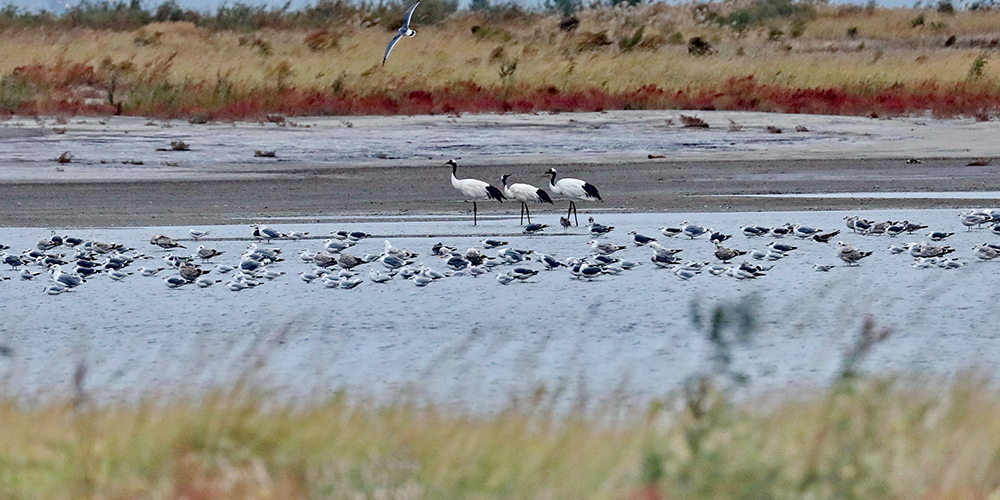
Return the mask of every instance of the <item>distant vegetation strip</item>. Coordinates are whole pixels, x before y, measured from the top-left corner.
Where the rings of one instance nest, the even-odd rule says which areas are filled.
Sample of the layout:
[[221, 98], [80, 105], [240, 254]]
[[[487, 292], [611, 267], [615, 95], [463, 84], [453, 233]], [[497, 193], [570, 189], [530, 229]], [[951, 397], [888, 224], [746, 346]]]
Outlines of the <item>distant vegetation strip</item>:
[[475, 0], [470, 10], [458, 10], [455, 0], [423, 0], [413, 19], [420, 35], [399, 47], [391, 64], [381, 68], [381, 54], [410, 2], [377, 3], [323, 0], [299, 10], [237, 4], [220, 6], [215, 12], [186, 10], [169, 0], [148, 11], [140, 2], [84, 2], [62, 14], [35, 13], [9, 6], [0, 10], [0, 115], [119, 114], [202, 120], [261, 119], [269, 116], [559, 112], [623, 109], [739, 110], [879, 116], [929, 113], [941, 117], [967, 116], [989, 121], [1000, 113], [1000, 71], [991, 62], [1000, 45], [1000, 13], [990, 1], [973, 2], [960, 9], [943, 0], [930, 7], [903, 9], [774, 0], [670, 5], [629, 0], [594, 1], [586, 6], [575, 0], [550, 0], [538, 9]]

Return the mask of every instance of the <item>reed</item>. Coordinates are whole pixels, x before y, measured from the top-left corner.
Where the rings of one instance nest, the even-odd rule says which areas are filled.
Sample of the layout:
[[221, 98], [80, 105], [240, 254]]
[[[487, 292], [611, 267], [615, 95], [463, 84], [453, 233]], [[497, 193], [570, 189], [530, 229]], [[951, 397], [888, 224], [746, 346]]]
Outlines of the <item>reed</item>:
[[542, 398], [514, 404], [494, 415], [469, 415], [404, 401], [382, 405], [341, 396], [307, 405], [285, 405], [268, 396], [239, 390], [180, 401], [149, 401], [132, 405], [93, 406], [66, 401], [27, 406], [11, 399], [0, 402], [0, 465], [0, 493], [6, 498], [436, 498], [793, 498], [987, 498], [995, 494], [1000, 452], [1000, 396], [983, 380], [967, 376], [946, 384], [922, 384], [901, 379], [851, 379], [819, 392], [735, 404], [708, 384], [685, 398], [657, 403], [646, 409], [602, 413], [583, 410], [555, 414]]
[[[647, 4], [626, 8], [597, 8], [578, 11], [579, 27], [570, 33], [557, 29], [561, 17], [537, 12], [509, 11], [457, 12], [433, 24], [417, 26], [419, 35], [401, 42], [384, 68], [380, 63], [392, 22], [359, 13], [348, 22], [318, 26], [272, 21], [257, 24], [287, 27], [231, 31], [206, 22], [150, 22], [135, 30], [91, 29], [53, 25], [8, 27], [0, 41], [0, 112], [23, 114], [92, 114], [115, 113], [156, 116], [211, 115], [214, 119], [259, 118], [276, 112], [290, 115], [561, 111], [689, 107], [877, 115], [933, 113], [939, 116], [995, 115], [1000, 101], [1000, 74], [985, 52], [1000, 43], [996, 30], [1000, 12], [984, 11], [944, 13], [931, 9], [874, 9], [816, 6], [809, 17], [750, 18], [739, 30], [713, 20], [737, 15], [721, 6]], [[688, 42], [697, 36], [711, 47], [703, 56], [692, 55]], [[843, 104], [812, 98], [835, 95]], [[656, 88], [659, 98], [639, 98]], [[921, 15], [924, 24], [912, 24]]]

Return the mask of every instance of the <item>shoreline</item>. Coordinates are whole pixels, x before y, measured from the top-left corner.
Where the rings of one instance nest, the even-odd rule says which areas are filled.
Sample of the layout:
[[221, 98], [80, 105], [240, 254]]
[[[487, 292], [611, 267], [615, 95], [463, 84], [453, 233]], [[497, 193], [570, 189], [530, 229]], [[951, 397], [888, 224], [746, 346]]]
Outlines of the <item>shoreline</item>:
[[[434, 166], [387, 167], [278, 164], [271, 165], [267, 172], [245, 172], [228, 178], [162, 179], [107, 181], [52, 180], [0, 183], [0, 227], [75, 226], [79, 227], [158, 226], [234, 224], [280, 219], [320, 222], [326, 218], [426, 215], [464, 217], [471, 214], [471, 206], [460, 198], [447, 181], [446, 168]], [[914, 166], [901, 159], [853, 159], [849, 160], [641, 161], [609, 164], [575, 163], [558, 166], [566, 175], [585, 179], [600, 188], [605, 203], [579, 203], [581, 218], [591, 213], [674, 212], [750, 212], [940, 208], [959, 208], [997, 205], [995, 179], [1000, 178], [1000, 165], [967, 166], [968, 159], [928, 159]], [[544, 179], [532, 173], [544, 171], [548, 164], [510, 163], [462, 166], [461, 176], [490, 180], [505, 172], [544, 189]], [[518, 218], [518, 203], [481, 203], [481, 216]], [[567, 203], [559, 199], [551, 206], [532, 206], [536, 219], [556, 224]], [[992, 197], [940, 197], [949, 192], [988, 192]], [[850, 197], [849, 193], [874, 194], [870, 197]], [[813, 197], [781, 195], [817, 194]], [[918, 197], [920, 192], [928, 192], [928, 198]], [[906, 193], [892, 198], [890, 192]]]

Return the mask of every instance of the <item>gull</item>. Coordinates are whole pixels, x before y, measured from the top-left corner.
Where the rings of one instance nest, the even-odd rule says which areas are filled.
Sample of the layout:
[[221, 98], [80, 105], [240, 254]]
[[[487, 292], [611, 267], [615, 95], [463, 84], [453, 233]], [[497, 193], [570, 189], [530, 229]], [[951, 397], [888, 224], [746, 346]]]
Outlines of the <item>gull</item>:
[[34, 273], [29, 270], [26, 268], [20, 271], [19, 275], [22, 280], [31, 280], [33, 279], [41, 273]]
[[973, 212], [960, 214], [960, 222], [967, 227], [970, 232], [973, 226], [978, 226], [991, 220], [991, 218], [985, 214]]
[[891, 254], [895, 255], [906, 252], [909, 248], [911, 244], [901, 246], [899, 245], [891, 244], [888, 248]]
[[958, 269], [964, 266], [965, 264], [957, 260], [957, 257], [952, 259], [939, 259], [936, 265], [941, 268], [946, 269]]
[[271, 239], [285, 238], [284, 237], [288, 236], [286, 235], [266, 226], [260, 226], [257, 224], [251, 224], [251, 226], [254, 230], [252, 234], [255, 238], [260, 239], [266, 239], [269, 243]]
[[115, 281], [120, 281], [133, 273], [129, 272], [126, 272], [118, 270], [108, 272], [108, 277]]
[[814, 264], [813, 267], [814, 270], [820, 272], [828, 272], [836, 266], [832, 265], [826, 265]]
[[757, 260], [762, 260], [766, 258], [768, 252], [764, 250], [756, 249], [755, 249], [750, 252], [750, 257], [751, 257]]
[[925, 242], [922, 242], [911, 247], [910, 254], [915, 257], [940, 257], [954, 252], [956, 250], [948, 246], [933, 245]]
[[638, 266], [642, 264], [629, 260], [623, 260], [618, 263], [625, 269], [627, 270]]
[[696, 238], [704, 234], [712, 232], [710, 229], [707, 229], [702, 226], [691, 224], [689, 224], [685, 221], [682, 225], [682, 233], [692, 239]]
[[307, 263], [313, 262], [316, 254], [308, 249], [302, 249], [298, 254], [301, 260]]
[[289, 231], [287, 234], [288, 238], [293, 240], [297, 240], [303, 238], [309, 234], [308, 232], [296, 231]]
[[730, 260], [741, 255], [744, 255], [748, 252], [722, 246], [720, 243], [715, 243], [715, 251], [714, 253], [715, 257], [722, 261], [723, 263], [727, 263]]
[[452, 186], [461, 193], [464, 198], [472, 200], [474, 209], [474, 225], [477, 225], [477, 200], [494, 200], [502, 203], [506, 197], [499, 189], [484, 181], [470, 178], [464, 179], [459, 179], [456, 177], [458, 165], [456, 159], [450, 159], [446, 164], [452, 166], [451, 181]]
[[405, 259], [409, 259], [416, 258], [419, 254], [412, 252], [396, 247], [392, 246], [388, 240], [385, 240], [384, 245], [384, 255], [393, 255]]
[[711, 243], [721, 243], [729, 239], [733, 235], [727, 235], [717, 231], [712, 233], [709, 239]]
[[774, 250], [779, 252], [786, 253], [797, 249], [799, 247], [781, 243], [773, 242], [768, 244], [768, 248], [769, 247]]
[[528, 202], [537, 203], [546, 203], [553, 204], [552, 200], [546, 191], [531, 185], [523, 183], [514, 183], [508, 185], [507, 181], [510, 175], [505, 173], [501, 178], [505, 196], [510, 199], [515, 199], [521, 202], [521, 221], [522, 225], [526, 214], [529, 225], [531, 224], [530, 217], [530, 212], [527, 205]]
[[406, 260], [395, 255], [390, 254], [386, 254], [379, 259], [379, 262], [385, 267], [390, 270], [399, 269], [403, 267], [407, 264]]
[[219, 280], [214, 280], [205, 276], [202, 276], [195, 280], [194, 284], [200, 288], [206, 288], [216, 283], [222, 282]]
[[524, 232], [529, 234], [533, 234], [537, 232], [541, 231], [545, 228], [550, 227], [546, 224], [536, 223], [530, 223], [524, 227]]
[[838, 257], [850, 266], [852, 266], [862, 259], [872, 254], [872, 251], [865, 252], [856, 248], [848, 242], [840, 241], [837, 243], [838, 249]]
[[207, 261], [214, 257], [221, 255], [225, 253], [212, 248], [207, 248], [203, 245], [199, 245], [196, 255], [204, 261]]
[[523, 282], [539, 273], [537, 272], [539, 271], [521, 267], [517, 267], [509, 271], [508, 270], [508, 275]]
[[167, 287], [172, 288], [177, 288], [188, 283], [188, 280], [176, 275], [170, 275], [163, 279]]
[[642, 235], [633, 230], [628, 233], [628, 235], [632, 236], [633, 242], [638, 246], [643, 246], [656, 241], [656, 238], [654, 238]]
[[321, 268], [315, 268], [309, 271], [302, 271], [298, 273], [300, 277], [304, 282], [309, 283], [321, 277], [325, 274], [325, 270]]
[[58, 295], [64, 292], [70, 291], [68, 288], [58, 283], [53, 283], [49, 285], [43, 290], [49, 295]]
[[495, 278], [497, 282], [503, 285], [506, 285], [512, 282], [515, 278], [509, 275], [502, 273], [498, 273]]
[[378, 284], [385, 283], [393, 279], [393, 275], [383, 275], [378, 271], [372, 268], [370, 269], [369, 280], [373, 282]]
[[771, 230], [770, 228], [759, 226], [755, 226], [751, 225], [742, 227], [743, 234], [748, 237], [761, 236], [768, 234]]
[[53, 281], [62, 285], [68, 288], [73, 288], [79, 285], [85, 281], [81, 276], [74, 274], [70, 274], [63, 272], [59, 264], [55, 264], [50, 269]]
[[199, 267], [182, 262], [178, 269], [180, 276], [190, 282], [192, 282], [196, 279], [203, 274], [209, 273], [211, 271], [204, 271]]
[[792, 233], [793, 230], [787, 226], [782, 227], [776, 227], [771, 230], [772, 236], [776, 238], [782, 238]]
[[624, 245], [613, 245], [615, 244], [597, 242], [596, 240], [591, 240], [589, 243], [592, 249], [596, 254], [603, 255], [609, 255], [613, 253], [626, 248]]
[[784, 258], [788, 256], [786, 253], [772, 249], [769, 249], [766, 253], [764, 258], [769, 261], [776, 261]]
[[432, 255], [442, 256], [447, 256], [452, 252], [457, 250], [456, 248], [447, 246], [440, 242], [437, 242], [431, 249]]
[[836, 231], [826, 233], [818, 234], [814, 234], [811, 238], [815, 241], [823, 243], [828, 243], [831, 238], [840, 234], [841, 230], [834, 230]]
[[938, 259], [931, 257], [919, 257], [910, 265], [913, 267], [919, 269], [925, 269], [936, 265]]
[[611, 232], [615, 228], [612, 226], [607, 226], [602, 224], [596, 223], [593, 217], [589, 217], [587, 226], [591, 234], [596, 237]]
[[285, 274], [285, 271], [276, 271], [269, 269], [265, 268], [258, 273], [258, 277], [271, 281]]
[[882, 221], [884, 222], [875, 223], [871, 224], [867, 229], [863, 231], [863, 234], [868, 235], [880, 235], [886, 233], [887, 229], [895, 223], [892, 221]]
[[555, 168], [551, 168], [542, 175], [545, 176], [550, 176], [549, 185], [554, 194], [570, 199], [570, 203], [567, 215], [567, 220], [572, 212], [577, 226], [579, 225], [576, 213], [576, 208], [575, 201], [603, 201], [597, 188], [593, 185], [580, 179], [570, 178], [563, 178], [556, 182], [557, 172]]
[[926, 234], [931, 241], [942, 241], [947, 238], [954, 235], [956, 233], [952, 232], [932, 231]]
[[485, 249], [490, 249], [501, 246], [507, 245], [509, 242], [490, 238], [485, 238], [480, 241]]
[[687, 280], [691, 278], [700, 273], [700, 271], [690, 269], [682, 267], [679, 267], [674, 270], [674, 274], [683, 280]]
[[649, 247], [653, 249], [655, 255], [662, 257], [670, 257], [682, 251], [682, 249], [677, 249], [667, 248], [662, 246], [655, 242], [649, 244]]
[[817, 228], [813, 228], [808, 226], [797, 225], [793, 227], [793, 235], [802, 239], [810, 238], [813, 236], [822, 232], [822, 230]]
[[498, 252], [498, 256], [505, 262], [509, 264], [515, 264], [523, 261], [525, 256], [522, 252], [512, 249], [508, 247]]
[[980, 245], [973, 247], [974, 255], [984, 261], [992, 260], [1000, 256], [1000, 251], [984, 243]]
[[668, 237], [673, 237], [679, 234], [682, 234], [683, 230], [681, 228], [664, 226], [657, 229], [665, 236]]
[[563, 227], [564, 231], [572, 225], [572, 224], [569, 218], [567, 217], [560, 216], [560, 223], [561, 227]]
[[234, 280], [226, 283], [226, 287], [231, 291], [238, 292], [248, 288], [256, 287], [255, 283], [238, 280]]
[[471, 264], [468, 259], [463, 256], [459, 254], [451, 257], [446, 262], [446, 266], [451, 269], [455, 271], [460, 271], [470, 266]]
[[413, 13], [415, 9], [420, 3], [419, 0], [405, 12], [403, 25], [398, 30], [397, 34], [393, 38], [388, 44], [383, 58], [382, 65], [384, 67], [386, 60], [397, 42], [404, 36], [411, 37], [415, 36], [416, 32], [410, 28], [410, 24]]
[[10, 255], [5, 252], [0, 255], [2, 258], [2, 262], [7, 265], [11, 266], [11, 270], [17, 270], [18, 267], [25, 265], [25, 263], [21, 257], [14, 255]]
[[199, 239], [211, 233], [208, 231], [195, 229], [193, 228], [188, 231], [189, 232], [193, 239], [197, 241]]
[[434, 279], [421, 273], [414, 276], [413, 279], [414, 285], [419, 287], [423, 287], [430, 283], [434, 281]]
[[348, 241], [342, 241], [335, 239], [331, 239], [324, 240], [324, 247], [327, 252], [334, 253], [338, 253], [342, 251], [355, 245], [355, 243]]
[[174, 248], [187, 248], [178, 243], [173, 239], [165, 235], [161, 234], [156, 234], [150, 239], [150, 244], [158, 246], [166, 250]]
[[726, 266], [719, 264], [715, 264], [707, 267], [708, 272], [714, 276], [720, 276], [726, 273], [730, 268], [730, 266]]
[[340, 289], [351, 289], [361, 284], [364, 280], [360, 278], [351, 278], [347, 279], [340, 279]]
[[899, 235], [906, 231], [908, 223], [909, 222], [905, 221], [901, 223], [894, 223], [887, 227], [885, 231], [890, 237], [894, 237]]
[[340, 288], [340, 281], [339, 277], [337, 277], [330, 275], [324, 275], [321, 280], [325, 288]]
[[578, 269], [578, 277], [585, 278], [589, 281], [604, 273], [604, 269], [600, 266], [590, 263], [586, 261], [582, 261], [577, 269]]
[[337, 263], [344, 269], [350, 269], [359, 265], [366, 263], [361, 259], [352, 255], [344, 253], [341, 253]]
[[560, 267], [566, 267], [566, 264], [557, 260], [556, 258], [550, 255], [546, 254], [541, 254], [539, 259], [544, 265], [546, 270], [553, 270]]

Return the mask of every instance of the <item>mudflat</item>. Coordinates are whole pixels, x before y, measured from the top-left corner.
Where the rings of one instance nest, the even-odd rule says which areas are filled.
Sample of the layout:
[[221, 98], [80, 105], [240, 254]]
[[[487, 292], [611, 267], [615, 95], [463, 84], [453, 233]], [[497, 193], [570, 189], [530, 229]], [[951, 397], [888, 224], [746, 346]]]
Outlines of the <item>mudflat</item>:
[[[44, 179], [0, 184], [0, 225], [10, 227], [196, 225], [241, 223], [268, 218], [285, 218], [320, 221], [325, 217], [358, 217], [390, 215], [465, 215], [473, 209], [449, 184], [450, 169], [443, 165], [367, 166], [352, 167], [289, 162], [271, 165], [265, 172], [251, 169], [222, 178], [79, 181]], [[614, 163], [528, 164], [523, 162], [483, 166], [463, 163], [458, 177], [478, 178], [497, 183], [501, 173], [511, 173], [518, 182], [528, 182], [544, 188], [547, 182], [540, 173], [554, 165], [562, 175], [584, 179], [600, 188], [603, 203], [578, 203], [582, 212], [699, 212], [866, 209], [893, 208], [952, 208], [994, 205], [997, 200], [987, 197], [940, 198], [931, 193], [996, 191], [1000, 165], [968, 166], [970, 158], [937, 158], [910, 165], [905, 159], [877, 159], [821, 160], [673, 161], [662, 159]], [[518, 216], [518, 203], [479, 202], [481, 216]], [[554, 205], [530, 207], [537, 216], [564, 214], [567, 201], [557, 199]], [[810, 197], [758, 196], [806, 193], [856, 193], [856, 196]], [[907, 197], [895, 197], [885, 193], [907, 193]], [[928, 192], [927, 198], [911, 193]]]

